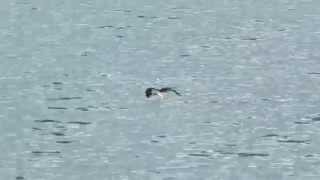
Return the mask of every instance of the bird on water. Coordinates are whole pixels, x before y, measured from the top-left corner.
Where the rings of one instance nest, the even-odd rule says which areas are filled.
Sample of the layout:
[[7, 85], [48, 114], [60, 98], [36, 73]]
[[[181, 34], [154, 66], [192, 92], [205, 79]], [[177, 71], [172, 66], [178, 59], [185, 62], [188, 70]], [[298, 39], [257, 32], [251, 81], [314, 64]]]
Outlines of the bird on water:
[[145, 90], [145, 94], [147, 98], [149, 98], [153, 96], [160, 96], [162, 99], [164, 96], [164, 94], [171, 92], [175, 93], [176, 95], [181, 96], [181, 94], [177, 91], [174, 89], [170, 87], [166, 87], [159, 89], [154, 88], [150, 87], [152, 88], [148, 88]]

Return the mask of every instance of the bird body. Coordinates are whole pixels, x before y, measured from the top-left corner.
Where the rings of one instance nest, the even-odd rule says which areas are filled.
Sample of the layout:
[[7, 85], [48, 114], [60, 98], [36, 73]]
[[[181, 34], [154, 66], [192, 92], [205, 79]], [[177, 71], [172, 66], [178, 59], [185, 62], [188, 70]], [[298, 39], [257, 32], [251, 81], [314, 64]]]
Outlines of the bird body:
[[162, 98], [163, 98], [165, 93], [173, 92], [174, 93], [179, 96], [181, 96], [181, 94], [174, 89], [170, 87], [165, 87], [160, 89], [152, 88], [147, 88], [145, 92], [146, 97], [149, 98], [152, 96], [158, 95], [159, 96]]

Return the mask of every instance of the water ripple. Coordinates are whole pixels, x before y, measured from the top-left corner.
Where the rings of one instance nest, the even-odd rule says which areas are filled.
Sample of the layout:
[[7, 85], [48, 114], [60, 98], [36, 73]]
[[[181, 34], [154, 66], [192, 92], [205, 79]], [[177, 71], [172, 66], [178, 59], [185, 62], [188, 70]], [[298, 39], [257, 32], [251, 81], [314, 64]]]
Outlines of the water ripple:
[[91, 124], [91, 122], [79, 121], [70, 121], [66, 123], [73, 124], [83, 125], [87, 125]]
[[49, 101], [58, 101], [63, 100], [61, 101], [70, 100], [82, 99], [82, 97], [81, 97], [75, 96], [77, 97], [65, 97], [51, 98], [46, 99]]
[[115, 26], [109, 25], [101, 25], [103, 26], [99, 26], [97, 27], [103, 29], [106, 28], [113, 28]]
[[55, 81], [57, 82], [52, 82], [53, 85], [62, 85], [64, 83], [60, 82]]
[[293, 123], [298, 124], [311, 124], [311, 121], [296, 121]]
[[64, 144], [68, 144], [73, 142], [74, 141], [64, 140], [59, 140], [61, 141], [56, 141], [56, 143]]
[[86, 107], [78, 107], [74, 109], [77, 109], [75, 110], [84, 111], [88, 111], [90, 110]]
[[62, 152], [58, 151], [32, 151], [32, 154], [39, 154], [37, 155], [44, 154], [59, 154]]
[[272, 133], [271, 134], [267, 134], [261, 137], [278, 137], [280, 135]]
[[40, 120], [34, 120], [34, 122], [41, 123], [61, 123], [61, 121], [57, 120], [47, 119], [44, 119]]
[[243, 153], [238, 153], [238, 156], [241, 157], [265, 157], [270, 155], [266, 153], [253, 153], [241, 152]]
[[209, 157], [212, 155], [205, 153], [190, 153], [187, 155], [191, 156], [198, 157]]
[[278, 142], [285, 143], [289, 143], [304, 144], [310, 144], [310, 141], [312, 140], [297, 140], [292, 139], [288, 140], [277, 140]]
[[65, 134], [60, 132], [52, 132], [51, 134], [55, 136], [65, 136]]
[[316, 116], [318, 117], [314, 117], [313, 116], [312, 121], [320, 121], [320, 116]]
[[65, 107], [57, 107], [49, 106], [48, 109], [59, 110], [67, 110], [69, 108]]

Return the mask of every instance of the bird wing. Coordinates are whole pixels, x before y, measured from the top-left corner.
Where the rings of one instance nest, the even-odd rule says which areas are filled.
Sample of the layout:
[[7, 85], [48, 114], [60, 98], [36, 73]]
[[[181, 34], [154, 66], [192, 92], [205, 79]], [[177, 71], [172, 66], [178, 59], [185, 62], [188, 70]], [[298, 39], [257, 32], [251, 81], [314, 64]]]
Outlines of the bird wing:
[[170, 87], [164, 87], [166, 88], [162, 88], [158, 91], [162, 92], [166, 92], [170, 91], [175, 93], [176, 95], [181, 96], [181, 94], [177, 91], [174, 89]]

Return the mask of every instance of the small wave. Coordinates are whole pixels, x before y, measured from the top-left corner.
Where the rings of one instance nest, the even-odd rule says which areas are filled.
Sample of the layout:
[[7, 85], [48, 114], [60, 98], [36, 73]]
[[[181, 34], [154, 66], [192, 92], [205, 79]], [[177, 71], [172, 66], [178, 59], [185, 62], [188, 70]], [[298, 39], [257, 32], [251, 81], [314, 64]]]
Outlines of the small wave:
[[320, 75], [320, 72], [310, 72], [306, 74], [313, 75]]
[[261, 137], [278, 137], [280, 135], [272, 133], [271, 134], [267, 134]]
[[63, 107], [48, 107], [48, 109], [61, 110], [67, 110], [69, 108]]
[[86, 107], [77, 107], [76, 110], [83, 111], [88, 111], [90, 110]]
[[310, 120], [315, 121], [320, 121], [320, 116], [315, 116], [317, 117], [314, 117]]
[[309, 121], [296, 121], [293, 123], [298, 124], [311, 124], [311, 122]]
[[97, 27], [103, 29], [106, 28], [113, 28], [115, 26], [109, 25], [101, 25], [103, 26], [99, 26]]
[[187, 155], [190, 155], [188, 156], [201, 157], [210, 157], [210, 154], [196, 153], [191, 153]]
[[192, 55], [188, 54], [181, 54], [180, 57], [190, 57]]
[[57, 120], [47, 119], [44, 119], [40, 120], [34, 120], [35, 122], [40, 123], [61, 123], [61, 121]]
[[180, 17], [174, 16], [169, 16], [168, 19], [173, 20], [182, 19]]
[[86, 125], [91, 124], [91, 122], [77, 121], [70, 121], [67, 123], [72, 124]]
[[241, 157], [265, 157], [270, 155], [266, 153], [251, 153], [241, 152], [243, 153], [238, 153], [238, 156]]
[[123, 12], [128, 13], [132, 12], [132, 10], [126, 9], [115, 9], [111, 11], [119, 12]]
[[285, 143], [289, 143], [304, 144], [309, 144], [311, 140], [295, 140], [291, 139], [289, 140], [277, 140], [278, 142]]
[[58, 151], [32, 151], [32, 154], [59, 154], [62, 152]]
[[199, 157], [209, 157], [212, 155], [210, 154], [206, 151], [202, 151], [198, 153], [189, 153], [188, 156]]
[[168, 136], [164, 135], [159, 135], [156, 137], [162, 138], [166, 138]]
[[74, 141], [62, 140], [60, 141], [56, 141], [56, 143], [64, 144], [68, 144], [73, 142]]
[[32, 126], [32, 130], [37, 131], [41, 131], [42, 129], [41, 128], [33, 127]]
[[51, 101], [55, 101], [64, 100], [62, 101], [67, 100], [73, 100], [82, 99], [82, 97], [74, 96], [76, 97], [64, 97], [52, 98], [48, 98], [47, 100]]
[[236, 153], [230, 151], [216, 150], [216, 152], [224, 155], [232, 155]]
[[53, 85], [62, 85], [64, 83], [60, 82], [55, 81], [57, 82], [52, 82]]
[[244, 38], [241, 39], [244, 40], [255, 41], [259, 39], [256, 37], [246, 37]]
[[159, 141], [157, 140], [151, 140], [152, 143], [159, 143]]
[[65, 136], [65, 134], [60, 132], [53, 132], [50, 134], [57, 136]]

